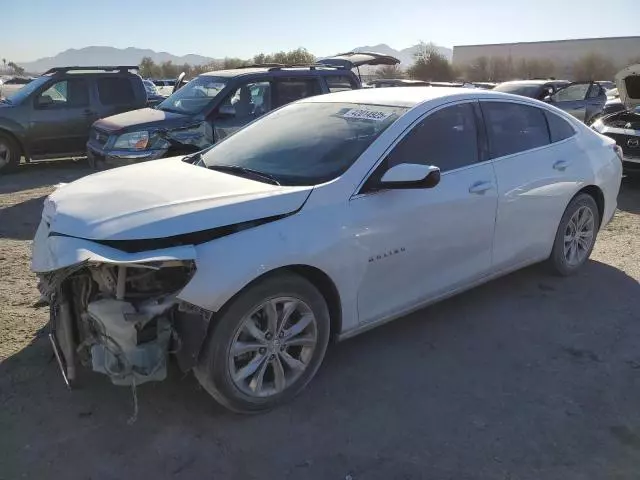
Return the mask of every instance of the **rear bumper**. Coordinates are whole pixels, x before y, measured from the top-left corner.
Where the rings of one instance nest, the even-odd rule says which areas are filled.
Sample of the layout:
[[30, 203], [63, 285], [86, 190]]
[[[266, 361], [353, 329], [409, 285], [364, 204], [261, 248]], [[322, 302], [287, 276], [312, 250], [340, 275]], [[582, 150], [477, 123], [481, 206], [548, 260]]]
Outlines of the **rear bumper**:
[[89, 142], [87, 145], [87, 156], [90, 164], [95, 168], [103, 168], [123, 166], [150, 160], [158, 159], [162, 157], [166, 154], [166, 150], [129, 151], [127, 150], [105, 150]]

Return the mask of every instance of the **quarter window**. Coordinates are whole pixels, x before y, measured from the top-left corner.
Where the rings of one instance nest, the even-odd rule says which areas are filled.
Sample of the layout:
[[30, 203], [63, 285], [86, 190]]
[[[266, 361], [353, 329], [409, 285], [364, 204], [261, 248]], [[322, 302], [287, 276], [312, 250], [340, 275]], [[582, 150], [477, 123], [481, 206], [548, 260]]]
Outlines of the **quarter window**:
[[548, 123], [552, 142], [557, 142], [573, 136], [575, 132], [572, 126], [566, 121], [557, 115], [549, 112], [545, 112]]
[[543, 111], [539, 108], [515, 103], [503, 102], [482, 102], [481, 106], [485, 121], [492, 159], [528, 150], [549, 144], [550, 140], [547, 125]]
[[410, 131], [394, 149], [387, 158], [386, 163], [387, 168], [404, 163], [432, 165], [439, 167], [443, 172], [467, 166], [478, 162], [477, 130], [473, 108], [472, 104], [461, 104], [444, 108], [430, 115]]
[[135, 102], [135, 96], [131, 82], [128, 78], [118, 77], [106, 77], [97, 79], [98, 93], [100, 102], [104, 105], [128, 105]]

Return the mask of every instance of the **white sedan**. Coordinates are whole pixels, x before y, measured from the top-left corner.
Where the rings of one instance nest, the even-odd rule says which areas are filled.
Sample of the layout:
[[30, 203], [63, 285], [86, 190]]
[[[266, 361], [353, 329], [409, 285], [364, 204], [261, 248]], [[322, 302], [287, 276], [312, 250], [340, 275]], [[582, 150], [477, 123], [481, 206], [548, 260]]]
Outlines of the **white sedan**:
[[611, 141], [555, 107], [528, 98], [487, 91], [452, 88], [414, 87], [358, 90], [308, 98], [276, 110], [208, 150], [185, 158], [170, 158], [97, 173], [60, 187], [47, 198], [33, 247], [32, 269], [39, 274], [41, 290], [51, 303], [52, 340], [65, 380], [74, 381], [78, 362], [108, 375], [115, 384], [132, 385], [165, 378], [168, 352], [174, 353], [182, 369], [192, 369], [208, 393], [235, 412], [260, 412], [292, 397], [310, 381], [322, 362], [329, 341], [344, 339], [532, 263], [544, 261], [559, 275], [572, 274], [587, 262], [600, 228], [613, 218], [621, 177], [621, 152]]

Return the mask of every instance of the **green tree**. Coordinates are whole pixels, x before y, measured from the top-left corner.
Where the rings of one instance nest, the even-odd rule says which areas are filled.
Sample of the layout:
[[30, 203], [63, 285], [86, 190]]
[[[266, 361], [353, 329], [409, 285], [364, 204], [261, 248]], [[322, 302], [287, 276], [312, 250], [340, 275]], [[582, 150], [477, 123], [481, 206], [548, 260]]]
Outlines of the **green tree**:
[[23, 67], [21, 67], [13, 62], [10, 62], [6, 65], [17, 75], [22, 75], [26, 72], [25, 71]]
[[261, 53], [253, 57], [253, 63], [258, 64], [269, 64], [273, 63], [277, 64], [294, 65], [292, 64], [301, 65], [312, 64], [316, 62], [316, 57], [305, 49], [301, 47], [297, 49], [286, 52], [284, 51], [268, 54]]
[[139, 71], [140, 75], [144, 78], [156, 78], [160, 73], [158, 66], [155, 63], [150, 57], [143, 57], [139, 65], [140, 69]]
[[482, 56], [476, 58], [464, 67], [464, 75], [468, 81], [490, 81], [489, 64], [489, 60], [486, 56]]
[[415, 62], [407, 71], [409, 77], [427, 81], [451, 81], [454, 76], [453, 68], [445, 56], [438, 51], [435, 45], [431, 43], [427, 44], [421, 42], [418, 51], [414, 54]]
[[386, 65], [378, 68], [375, 72], [375, 76], [379, 78], [389, 79], [404, 78], [404, 73], [401, 68], [397, 65]]
[[573, 78], [580, 81], [593, 80], [607, 80], [613, 78], [617, 70], [611, 60], [595, 52], [591, 52], [578, 59], [573, 65]]
[[6, 58], [2, 58], [3, 66], [3, 70], [5, 70], [6, 72], [7, 62]]

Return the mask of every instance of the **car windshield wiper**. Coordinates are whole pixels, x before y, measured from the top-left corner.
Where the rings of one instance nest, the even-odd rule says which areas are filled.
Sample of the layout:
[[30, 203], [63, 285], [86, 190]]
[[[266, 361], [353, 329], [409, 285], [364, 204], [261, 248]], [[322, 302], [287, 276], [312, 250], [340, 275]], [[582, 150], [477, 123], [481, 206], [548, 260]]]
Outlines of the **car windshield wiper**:
[[246, 176], [253, 177], [258, 180], [275, 185], [280, 185], [280, 182], [273, 176], [267, 173], [261, 172], [250, 168], [244, 167], [237, 165], [212, 165], [207, 167], [207, 168], [225, 173], [237, 174], [241, 174]]

